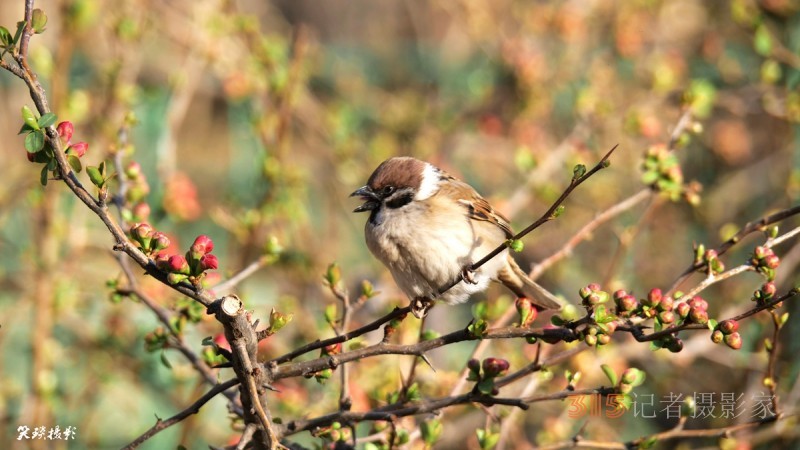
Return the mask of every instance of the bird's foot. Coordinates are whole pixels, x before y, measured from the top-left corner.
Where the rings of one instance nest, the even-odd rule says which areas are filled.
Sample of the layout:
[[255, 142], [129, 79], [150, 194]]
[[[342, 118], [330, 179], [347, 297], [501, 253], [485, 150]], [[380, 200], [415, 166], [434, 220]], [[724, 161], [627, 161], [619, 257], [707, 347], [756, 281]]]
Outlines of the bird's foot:
[[470, 284], [475, 284], [479, 283], [474, 278], [475, 271], [471, 269], [471, 265], [465, 265], [461, 270], [461, 278], [466, 282]]
[[430, 308], [434, 305], [434, 301], [427, 297], [417, 297], [411, 301], [411, 312], [416, 318], [420, 319], [424, 318], [427, 314]]

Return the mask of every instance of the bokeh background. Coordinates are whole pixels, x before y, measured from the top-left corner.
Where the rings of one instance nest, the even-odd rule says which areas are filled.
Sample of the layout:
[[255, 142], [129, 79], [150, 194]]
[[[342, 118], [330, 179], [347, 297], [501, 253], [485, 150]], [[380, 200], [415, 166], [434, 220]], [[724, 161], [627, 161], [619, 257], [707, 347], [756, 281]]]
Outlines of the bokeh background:
[[[667, 288], [692, 260], [692, 242], [716, 246], [748, 221], [797, 203], [800, 186], [800, 55], [800, 4], [791, 0], [673, 0], [531, 2], [508, 0], [432, 1], [406, 0], [146, 1], [51, 0], [35, 3], [50, 16], [46, 33], [33, 38], [30, 57], [57, 115], [76, 124], [76, 138], [91, 144], [83, 165], [95, 165], [116, 151], [140, 163], [149, 183], [150, 222], [186, 248], [198, 233], [213, 237], [224, 279], [266, 254], [281, 253], [235, 289], [257, 316], [266, 318], [271, 308], [294, 313], [293, 323], [261, 346], [264, 358], [274, 357], [308, 341], [332, 335], [322, 312], [336, 301], [321, 281], [326, 267], [336, 261], [352, 294], [366, 278], [381, 292], [354, 316], [354, 324], [365, 323], [406, 301], [363, 243], [363, 216], [349, 213], [358, 203], [348, 197], [387, 156], [412, 155], [432, 162], [472, 184], [520, 229], [544, 211], [570, 179], [575, 163], [591, 165], [618, 143], [611, 165], [569, 198], [564, 215], [528, 237], [518, 260], [524, 268], [549, 256], [598, 213], [642, 190], [640, 163], [647, 148], [666, 143], [688, 104], [696, 121], [677, 151], [686, 181], [703, 185], [699, 205], [652, 196], [602, 227], [538, 280], [573, 303], [580, 287], [593, 282], [643, 295], [652, 287]], [[3, 161], [0, 212], [0, 448], [120, 448], [161, 418], [181, 410], [207, 389], [177, 351], [147, 352], [143, 341], [159, 324], [147, 309], [132, 300], [112, 301], [107, 283], [122, 276], [110, 251], [111, 239], [102, 225], [59, 182], [40, 187], [37, 167], [26, 160], [21, 136], [19, 108], [32, 103], [22, 81], [0, 72], [0, 155]], [[599, 365], [643, 367], [649, 380], [636, 391], [661, 401], [670, 394], [733, 393], [747, 399], [760, 392], [766, 357], [762, 341], [772, 327], [767, 316], [743, 322], [744, 347], [738, 352], [710, 343], [707, 332], [688, 335], [683, 353], [654, 352], [622, 335], [606, 348], [582, 352], [526, 386], [539, 394], [564, 389], [564, 370], [581, 371], [585, 388], [606, 383]], [[567, 418], [568, 403], [549, 401], [507, 419], [502, 446], [522, 449], [570, 438], [580, 430], [594, 440], [621, 441], [668, 429], [676, 423], [675, 417]], [[150, 440], [142, 449], [203, 448], [235, 440], [223, 399], [215, 399], [197, 415]], [[411, 359], [387, 355], [352, 365], [354, 410], [381, 404], [399, 385]], [[303, 378], [279, 383], [272, 413], [284, 419], [319, 415], [337, 408], [337, 377], [324, 386]], [[430, 354], [438, 372], [418, 367], [421, 391], [428, 397], [447, 394], [475, 344], [456, 344]], [[782, 335], [778, 371], [782, 406], [796, 411], [800, 395], [797, 321], [792, 319]], [[745, 310], [762, 279], [751, 272], [716, 285], [703, 294], [718, 317]], [[508, 293], [499, 288], [465, 306], [434, 309], [428, 327], [443, 333], [463, 328], [472, 317], [475, 302], [488, 298], [490, 319], [512, 305]], [[478, 448], [473, 429], [486, 425], [486, 413], [472, 406], [447, 412], [440, 448]], [[708, 439], [681, 444], [750, 448], [797, 445], [797, 426], [747, 433], [740, 441]], [[15, 441], [17, 426], [77, 426], [78, 439], [67, 444]], [[777, 284], [782, 293], [794, 284], [800, 248], [794, 240], [776, 248], [783, 261]], [[533, 345], [493, 341], [486, 355], [508, 358], [517, 369], [533, 358]], [[222, 328], [210, 318], [188, 327], [186, 340], [200, 352], [202, 337], [218, 334]], [[22, 0], [0, 2], [0, 23], [13, 31], [24, 10]], [[689, 419], [687, 427], [709, 428], [753, 419], [748, 403], [738, 418]], [[750, 238], [723, 259], [730, 268], [742, 262], [762, 237]], [[174, 309], [180, 298], [164, 287], [148, 282], [147, 289], [163, 305]], [[417, 338], [417, 321], [407, 320], [395, 339], [408, 343]], [[511, 397], [527, 385], [524, 381], [502, 392]], [[308, 446], [321, 442], [305, 434], [295, 438]], [[401, 424], [413, 433], [414, 419]], [[798, 315], [797, 301], [785, 307]]]

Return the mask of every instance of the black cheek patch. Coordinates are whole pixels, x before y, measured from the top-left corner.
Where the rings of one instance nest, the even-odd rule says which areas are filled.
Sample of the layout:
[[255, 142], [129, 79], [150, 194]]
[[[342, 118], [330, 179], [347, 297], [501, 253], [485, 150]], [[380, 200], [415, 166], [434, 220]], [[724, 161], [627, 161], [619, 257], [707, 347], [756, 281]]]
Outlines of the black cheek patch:
[[411, 202], [414, 194], [411, 192], [406, 192], [397, 195], [386, 202], [386, 207], [393, 209], [399, 208]]

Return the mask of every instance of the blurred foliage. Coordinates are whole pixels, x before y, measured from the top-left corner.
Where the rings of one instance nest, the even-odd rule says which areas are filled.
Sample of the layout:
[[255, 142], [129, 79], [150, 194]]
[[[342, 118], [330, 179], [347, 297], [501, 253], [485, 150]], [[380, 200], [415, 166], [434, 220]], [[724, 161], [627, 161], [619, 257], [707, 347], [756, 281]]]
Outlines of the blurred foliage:
[[[649, 147], [666, 144], [685, 107], [698, 120], [678, 143], [682, 180], [703, 184], [699, 205], [661, 200], [633, 209], [599, 230], [570, 257], [545, 273], [540, 282], [576, 304], [578, 288], [592, 281], [642, 295], [654, 286], [666, 288], [693, 259], [692, 242], [716, 246], [746, 222], [797, 202], [800, 192], [800, 6], [792, 0], [671, 0], [531, 2], [514, 0], [430, 2], [408, 0], [136, 1], [61, 0], [36, 3], [48, 13], [47, 31], [32, 40], [31, 60], [60, 119], [70, 120], [91, 149], [83, 158], [85, 166], [116, 159], [138, 162], [149, 184], [150, 223], [184, 249], [198, 233], [214, 238], [224, 279], [266, 254], [272, 263], [236, 288], [256, 317], [267, 318], [271, 308], [295, 314], [292, 322], [261, 345], [264, 358], [274, 357], [331, 332], [323, 313], [335, 300], [319, 276], [336, 260], [345, 286], [358, 293], [363, 279], [371, 280], [376, 290], [352, 321], [360, 325], [406, 301], [363, 243], [363, 217], [354, 215], [348, 197], [386, 157], [403, 154], [429, 160], [472, 184], [521, 229], [549, 205], [569, 181], [575, 163], [592, 164], [617, 143], [611, 166], [569, 198], [564, 215], [527, 238], [518, 259], [524, 267], [551, 254], [594, 215], [643, 188], [640, 166]], [[79, 439], [59, 448], [117, 448], [152, 426], [154, 414], [168, 418], [206, 390], [182, 356], [170, 349], [150, 354], [144, 348], [159, 322], [139, 303], [112, 295], [105, 282], [121, 278], [103, 226], [55, 182], [42, 189], [19, 136], [19, 108], [31, 102], [19, 79], [0, 72], [0, 136], [4, 182], [0, 188], [0, 447], [10, 448], [18, 424], [76, 426]], [[649, 374], [640, 392], [660, 398], [671, 393], [716, 392], [757, 393], [766, 356], [759, 338], [771, 327], [767, 316], [742, 323], [743, 351], [713, 347], [706, 332], [688, 336], [683, 354], [649, 353], [646, 345], [627, 342], [585, 352], [549, 370], [555, 381], [541, 390], [561, 389], [563, 371], [581, 372], [584, 387], [603, 384], [602, 363], [621, 371], [632, 364]], [[150, 440], [142, 449], [202, 448], [234, 438], [222, 399], [214, 399], [200, 414]], [[354, 365], [350, 375], [354, 411], [380, 404], [399, 386], [411, 358], [377, 357]], [[322, 387], [312, 380], [294, 379], [278, 383], [272, 406], [275, 417], [317, 416], [338, 407], [338, 376]], [[543, 443], [571, 438], [585, 423], [568, 417], [565, 403], [536, 403], [508, 439]], [[417, 367], [418, 388], [425, 397], [446, 395], [475, 345], [467, 342], [430, 353], [437, 372]], [[458, 447], [466, 427], [477, 430], [482, 446], [495, 437], [478, 408], [460, 408], [422, 433], [442, 448]], [[591, 418], [582, 431], [596, 440], [630, 439], [675, 425], [663, 415], [648, 420], [627, 415], [621, 419]], [[759, 276], [747, 274], [706, 290], [710, 314], [724, 316], [746, 309]], [[786, 406], [797, 408], [800, 366], [792, 356], [800, 350], [797, 321], [790, 321], [783, 333], [777, 378]], [[464, 327], [473, 315], [469, 306], [434, 308], [426, 326], [443, 333]], [[517, 369], [533, 359], [533, 346], [506, 340], [492, 342], [488, 353], [504, 357]], [[204, 336], [219, 334], [220, 326], [207, 316], [185, 328], [184, 340], [200, 353]], [[781, 293], [791, 287], [800, 249], [787, 243], [778, 249], [785, 263], [776, 281]], [[182, 300], [150, 279], [142, 285], [163, 306], [178, 311]], [[0, 3], [0, 23], [10, 28], [22, 17], [22, 1]], [[408, 343], [417, 338], [417, 321], [406, 320], [392, 339]], [[731, 267], [745, 261], [754, 244], [749, 240], [724, 257]], [[691, 419], [691, 427], [723, 426], [726, 419]], [[512, 397], [519, 387], [512, 385], [502, 395]], [[501, 291], [488, 293], [492, 305]], [[471, 433], [469, 448], [480, 446]]]

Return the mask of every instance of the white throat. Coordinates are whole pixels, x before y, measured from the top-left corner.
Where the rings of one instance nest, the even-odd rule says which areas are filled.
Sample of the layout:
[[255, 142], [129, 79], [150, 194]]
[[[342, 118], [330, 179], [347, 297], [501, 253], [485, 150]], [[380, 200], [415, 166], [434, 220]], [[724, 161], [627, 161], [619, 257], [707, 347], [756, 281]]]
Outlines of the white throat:
[[441, 177], [439, 169], [428, 163], [426, 163], [422, 174], [422, 178], [419, 189], [414, 198], [416, 201], [426, 200], [438, 191]]

